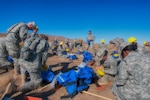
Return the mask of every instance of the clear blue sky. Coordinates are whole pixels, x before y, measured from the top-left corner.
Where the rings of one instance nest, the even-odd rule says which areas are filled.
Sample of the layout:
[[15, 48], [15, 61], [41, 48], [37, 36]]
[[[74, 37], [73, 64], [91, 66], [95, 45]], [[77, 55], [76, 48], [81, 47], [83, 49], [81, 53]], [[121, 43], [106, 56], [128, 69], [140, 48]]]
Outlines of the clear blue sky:
[[85, 40], [88, 30], [92, 30], [92, 31], [96, 38], [96, 42], [100, 42], [101, 38], [104, 38], [107, 44], [111, 39], [112, 39], [116, 37], [120, 37], [125, 39], [126, 41], [128, 37], [133, 36], [137, 38], [139, 43], [143, 43], [144, 40], [150, 41], [150, 0], [0, 0], [0, 32], [6, 32], [7, 28], [13, 24], [19, 22], [23, 22], [27, 23], [29, 21], [35, 21], [39, 27], [39, 33], [46, 33], [51, 35], [60, 36], [64, 36], [70, 38], [82, 38]]

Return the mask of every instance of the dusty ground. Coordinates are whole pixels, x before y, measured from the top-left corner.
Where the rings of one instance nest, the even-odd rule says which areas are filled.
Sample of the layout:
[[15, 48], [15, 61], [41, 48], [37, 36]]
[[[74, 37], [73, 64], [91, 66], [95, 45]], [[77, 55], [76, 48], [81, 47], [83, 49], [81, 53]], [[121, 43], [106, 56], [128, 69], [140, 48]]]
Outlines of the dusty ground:
[[[41, 97], [44, 100], [60, 100], [60, 96], [68, 95], [67, 94], [66, 89], [63, 87], [62, 87], [55, 92], [48, 86], [50, 85], [47, 85], [46, 88], [40, 88], [36, 90], [29, 92], [25, 94], [19, 93], [19, 92], [14, 94], [12, 97], [13, 98], [16, 100], [25, 100], [23, 99], [25, 95], [33, 96], [37, 97]], [[80, 64], [82, 58], [79, 54], [78, 57], [80, 59], [74, 60], [76, 61], [71, 62], [67, 59], [55, 56], [51, 57], [47, 60], [47, 64], [51, 66], [49, 67], [52, 67], [52, 70], [55, 71], [62, 69], [62, 68], [66, 70], [67, 69], [71, 69], [69, 68], [75, 67]], [[105, 85], [105, 89], [103, 90], [97, 90], [95, 85], [93, 84], [91, 84], [89, 90], [87, 91], [98, 95], [104, 96], [113, 100], [115, 99], [110, 89], [112, 84], [109, 84]], [[8, 73], [2, 74], [0, 75], [0, 92], [2, 93], [5, 89], [7, 85], [10, 81], [11, 80], [13, 80], [13, 76], [14, 72], [13, 70]], [[79, 94], [75, 96], [75, 97], [71, 99], [66, 99], [69, 100], [85, 100], [83, 99], [90, 100], [104, 100], [106, 99], [102, 99], [97, 97], [82, 93], [79, 93]], [[20, 81], [15, 81], [16, 83]], [[1, 72], [2, 73], [2, 69]], [[18, 80], [20, 80], [19, 78]]]

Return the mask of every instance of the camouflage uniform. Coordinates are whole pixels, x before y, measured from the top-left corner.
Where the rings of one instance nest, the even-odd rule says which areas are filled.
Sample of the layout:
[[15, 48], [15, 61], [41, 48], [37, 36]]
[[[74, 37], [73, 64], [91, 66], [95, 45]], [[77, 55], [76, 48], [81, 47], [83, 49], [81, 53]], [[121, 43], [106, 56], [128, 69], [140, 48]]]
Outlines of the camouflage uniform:
[[78, 52], [83, 52], [83, 48], [82, 44], [83, 40], [82, 39], [78, 39], [76, 42], [76, 46], [75, 46]]
[[140, 54], [150, 55], [150, 50], [146, 49], [146, 47], [142, 46], [139, 44], [137, 44], [137, 52], [142, 53]]
[[8, 53], [6, 49], [6, 39], [7, 38], [4, 37], [0, 38], [0, 67], [2, 68], [6, 68], [7, 69], [9, 65], [10, 65], [12, 64], [8, 61], [7, 56], [8, 58]]
[[105, 74], [101, 79], [102, 82], [113, 81], [114, 81], [115, 76], [117, 72], [117, 62], [116, 61], [112, 56], [108, 55], [107, 54], [107, 58], [103, 65], [104, 66], [104, 70]]
[[103, 43], [101, 43], [99, 47], [102, 48], [107, 48], [107, 45]]
[[149, 68], [150, 62], [150, 58], [137, 52], [135, 52], [133, 51], [128, 54], [119, 65], [118, 68], [118, 72], [116, 78], [115, 84], [113, 86], [112, 90], [114, 94], [115, 94], [117, 98], [115, 99], [128, 100], [149, 100], [150, 96], [150, 90], [149, 92], [150, 87], [149, 83], [150, 77], [150, 66]]
[[108, 54], [107, 55], [107, 59], [103, 62], [101, 62], [103, 57], [105, 53], [105, 50], [108, 50], [105, 48], [101, 48], [97, 51], [96, 58], [96, 65], [98, 66], [103, 65], [104, 66], [104, 70], [105, 74], [102, 78], [101, 76], [100, 82], [107, 82], [109, 79], [109, 81], [113, 81], [114, 79], [115, 74], [116, 76], [117, 70], [117, 63], [115, 59], [111, 56]]
[[[118, 51], [119, 54], [120, 52], [120, 45], [124, 42], [126, 42], [121, 38], [116, 38], [110, 41], [110, 45], [111, 43], [115, 45], [116, 47], [117, 48], [113, 47], [114, 48], [116, 49], [114, 49], [109, 51], [111, 55], [113, 52], [114, 51]], [[119, 56], [116, 60], [118, 64], [120, 63], [121, 59], [120, 54]]]
[[101, 60], [104, 55], [104, 51], [108, 49], [104, 48], [99, 48], [97, 52], [96, 53], [96, 59], [95, 57], [96, 61], [96, 65], [99, 66], [102, 64], [100, 62]]
[[19, 71], [18, 66], [18, 59], [20, 55], [20, 49], [19, 44], [21, 41], [26, 39], [27, 37], [27, 31], [28, 29], [26, 24], [22, 23], [18, 23], [13, 25], [7, 30], [7, 34], [8, 33], [5, 39], [6, 47], [5, 45], [5, 50], [8, 50], [4, 52], [9, 52], [5, 54], [7, 54], [7, 56], [9, 55], [13, 58], [14, 62], [14, 67], [16, 71]]
[[[119, 51], [121, 43], [123, 43], [125, 41], [121, 38], [116, 38], [112, 40], [109, 42], [115, 44], [118, 50], [117, 50], [119, 53], [120, 49]], [[111, 52], [112, 52], [112, 51], [111, 50]]]
[[115, 75], [116, 75], [117, 71], [117, 62], [116, 61], [112, 56], [108, 55], [107, 54], [107, 59], [104, 63], [104, 70], [106, 74]]
[[66, 52], [64, 46], [62, 45], [63, 46], [59, 45], [58, 50], [57, 48], [58, 56], [63, 56], [64, 55], [63, 52]]
[[[70, 41], [67, 39], [65, 39], [65, 42], [64, 47], [67, 52], [70, 52], [71, 50], [70, 45]], [[67, 51], [68, 48], [69, 51]]]
[[19, 58], [20, 54], [19, 55], [20, 51], [19, 44], [23, 39], [24, 42], [25, 38], [26, 40], [27, 34], [28, 29], [26, 24], [24, 23], [18, 23], [12, 26], [8, 29], [8, 35], [6, 37], [6, 48], [10, 56], [14, 58]]
[[69, 44], [69, 46], [70, 51], [71, 53], [74, 47], [74, 45], [72, 41], [70, 41]]
[[[28, 61], [21, 58], [23, 58], [22, 54], [19, 60], [19, 62], [20, 66], [23, 79], [22, 85], [21, 89], [22, 87], [23, 91], [30, 90], [37, 88], [41, 83], [42, 81], [41, 72], [42, 64], [43, 66], [46, 62], [48, 55], [48, 51], [49, 45], [47, 41], [42, 39], [39, 38], [41, 37], [36, 37], [35, 39], [37, 43], [37, 41], [39, 42], [35, 45], [37, 46], [33, 49], [33, 54], [31, 59], [28, 59]], [[25, 82], [24, 84], [25, 79], [24, 81], [25, 76], [24, 75], [26, 71], [29, 73], [30, 77], [30, 81], [29, 82]], [[26, 45], [26, 41], [27, 43], [30, 38], [25, 41], [25, 47]]]
[[52, 41], [51, 46], [52, 50], [52, 54], [57, 54], [58, 45], [59, 45], [58, 41], [57, 40], [53, 40], [55, 41]]
[[86, 50], [88, 51], [88, 50], [90, 46], [92, 50], [92, 54], [94, 54], [95, 56], [94, 45], [95, 35], [94, 37], [91, 33], [91, 35], [88, 35], [86, 39], [88, 41], [90, 41], [90, 45], [87, 44]]

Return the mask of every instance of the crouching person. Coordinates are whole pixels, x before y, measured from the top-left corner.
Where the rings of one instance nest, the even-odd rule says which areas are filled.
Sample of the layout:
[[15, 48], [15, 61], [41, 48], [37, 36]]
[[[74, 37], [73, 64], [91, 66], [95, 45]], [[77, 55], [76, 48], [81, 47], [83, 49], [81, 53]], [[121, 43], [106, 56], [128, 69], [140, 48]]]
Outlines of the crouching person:
[[[31, 90], [37, 88], [41, 85], [42, 80], [41, 71], [42, 65], [44, 65], [47, 59], [48, 50], [49, 46], [47, 41], [48, 39], [48, 37], [44, 35], [38, 35], [40, 36], [30, 38], [25, 41], [24, 46], [21, 50], [21, 55], [19, 61], [20, 66], [21, 70], [22, 78], [22, 84], [20, 88], [22, 91], [26, 91]], [[25, 81], [26, 78], [25, 73], [28, 72], [30, 77], [30, 81], [26, 82]]]
[[122, 61], [120, 63], [118, 67], [118, 71], [116, 77], [116, 79], [112, 88], [112, 91], [116, 97], [116, 100], [149, 100], [150, 96], [149, 88], [150, 88], [149, 82], [150, 78], [150, 59], [149, 57], [145, 55], [140, 52], [137, 52], [137, 48], [136, 44], [132, 44], [125, 42], [120, 45], [120, 56], [122, 57]]
[[[42, 80], [41, 71], [42, 65], [44, 65], [47, 59], [48, 49], [48, 44], [47, 40], [48, 40], [47, 36], [43, 35], [40, 35], [40, 36], [29, 38], [25, 41], [23, 48], [21, 49], [21, 53], [20, 58], [18, 64], [20, 65], [22, 78], [21, 84], [18, 85], [13, 83], [14, 82], [10, 82], [6, 88], [6, 90], [3, 95], [2, 98], [6, 96], [6, 95], [10, 96], [14, 93], [18, 91], [26, 92], [34, 89], [39, 87], [41, 84]], [[28, 72], [30, 76], [30, 81], [25, 81], [26, 78], [25, 73]]]
[[65, 57], [67, 57], [67, 53], [63, 42], [61, 41], [59, 44], [59, 46], [57, 50], [58, 54], [58, 56], [63, 57], [67, 58]]
[[113, 58], [110, 54], [109, 56], [107, 49], [106, 51], [106, 48], [102, 48], [102, 50], [101, 48], [97, 54], [99, 58], [97, 62], [97, 69], [96, 67], [98, 75], [101, 77], [100, 81], [100, 85], [102, 83], [113, 82], [116, 74], [117, 72], [117, 62], [114, 58], [114, 56]]
[[19, 44], [22, 40], [24, 42], [27, 37], [28, 33], [28, 30], [32, 30], [33, 32], [33, 33], [37, 31], [35, 28], [36, 25], [35, 22], [30, 22], [26, 24], [27, 23], [25, 23], [19, 22], [21, 23], [17, 23], [13, 25], [9, 28], [8, 27], [7, 34], [7, 35], [5, 39], [6, 40], [5, 44], [6, 42], [6, 49], [9, 55], [13, 58], [14, 62], [15, 78], [19, 73], [19, 71], [18, 60], [20, 56], [20, 49]]

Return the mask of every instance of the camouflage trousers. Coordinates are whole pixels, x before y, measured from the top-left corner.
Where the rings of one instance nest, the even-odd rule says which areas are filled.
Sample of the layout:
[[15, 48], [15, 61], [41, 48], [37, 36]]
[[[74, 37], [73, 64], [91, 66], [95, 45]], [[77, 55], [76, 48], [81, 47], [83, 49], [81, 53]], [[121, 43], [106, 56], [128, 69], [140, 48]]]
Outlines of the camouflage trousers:
[[[28, 62], [23, 60], [19, 60], [20, 67], [21, 71], [22, 79], [22, 89], [23, 91], [27, 91], [32, 90], [37, 88], [41, 85], [42, 81], [41, 73], [41, 69], [39, 69], [36, 65], [36, 63], [34, 67], [33, 64], [30, 63], [32, 62]], [[27, 75], [26, 77], [26, 72], [30, 75], [27, 77], [31, 78], [27, 81], [26, 82]]]
[[83, 52], [83, 47], [79, 45], [75, 48], [77, 48], [77, 51]]
[[13, 58], [19, 58], [20, 54], [20, 50], [19, 43], [15, 43], [12, 41], [6, 41], [6, 50], [8, 51], [8, 55], [9, 55]]
[[1, 46], [0, 49], [0, 68], [4, 68], [4, 69], [11, 65], [12, 63], [8, 61], [8, 57], [7, 59], [8, 55], [6, 48], [5, 50], [6, 47], [5, 46]]
[[0, 68], [8, 69], [10, 65], [11, 67], [12, 63], [10, 62], [5, 58], [0, 58]]
[[150, 96], [149, 87], [148, 85], [146, 88], [139, 91], [139, 90], [134, 91], [128, 87], [128, 89], [125, 85], [123, 86], [118, 86], [114, 83], [111, 89], [113, 94], [115, 95], [116, 99], [117, 100], [150, 100]]

